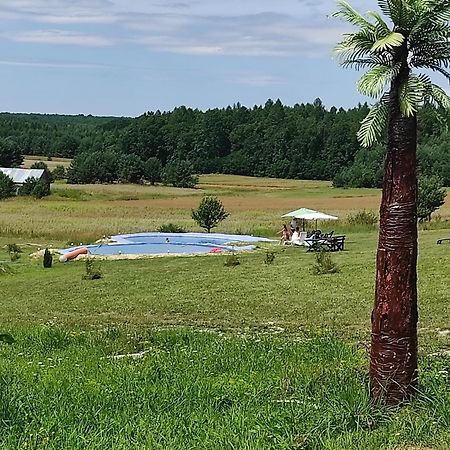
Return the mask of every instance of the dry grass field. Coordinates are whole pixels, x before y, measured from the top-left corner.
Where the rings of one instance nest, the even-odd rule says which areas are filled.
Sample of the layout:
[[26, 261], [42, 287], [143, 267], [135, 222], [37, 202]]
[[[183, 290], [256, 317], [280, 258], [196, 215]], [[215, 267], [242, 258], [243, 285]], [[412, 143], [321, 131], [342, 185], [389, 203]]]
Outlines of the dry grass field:
[[[244, 233], [274, 237], [284, 221], [282, 214], [301, 207], [316, 209], [338, 216], [339, 222], [318, 224], [324, 230], [343, 231], [347, 226], [346, 222], [348, 215], [365, 209], [377, 212], [380, 199], [380, 191], [375, 189], [333, 189], [330, 182], [289, 180], [219, 175], [202, 175], [196, 189], [182, 189], [163, 186], [148, 186], [115, 184], [111, 185], [78, 185], [52, 184], [52, 196], [41, 200], [26, 198], [14, 198], [0, 203], [0, 236], [28, 239], [33, 238], [43, 238], [63, 243], [93, 241], [103, 236], [117, 233], [151, 231], [164, 224], [174, 223], [188, 230], [199, 230], [190, 215], [190, 211], [198, 205], [203, 194], [212, 194], [218, 196], [231, 216], [219, 225], [218, 232]], [[445, 204], [438, 213], [442, 219], [450, 218], [450, 195]]]
[[56, 166], [61, 165], [65, 167], [69, 167], [72, 159], [66, 158], [61, 158], [53, 157], [50, 161], [46, 157], [30, 155], [25, 155], [23, 163], [21, 168], [30, 168], [34, 163], [39, 162], [44, 162], [48, 166], [50, 170], [53, 170]]

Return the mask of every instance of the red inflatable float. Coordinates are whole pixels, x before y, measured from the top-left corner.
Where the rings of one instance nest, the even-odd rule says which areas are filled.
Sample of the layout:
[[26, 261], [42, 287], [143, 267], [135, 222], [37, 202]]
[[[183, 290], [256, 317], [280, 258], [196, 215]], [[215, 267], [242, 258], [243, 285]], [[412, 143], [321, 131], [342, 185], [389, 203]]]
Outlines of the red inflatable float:
[[60, 256], [59, 260], [61, 261], [59, 262], [65, 262], [74, 259], [78, 256], [82, 254], [88, 254], [88, 249], [85, 247], [81, 247], [69, 252], [64, 254]]

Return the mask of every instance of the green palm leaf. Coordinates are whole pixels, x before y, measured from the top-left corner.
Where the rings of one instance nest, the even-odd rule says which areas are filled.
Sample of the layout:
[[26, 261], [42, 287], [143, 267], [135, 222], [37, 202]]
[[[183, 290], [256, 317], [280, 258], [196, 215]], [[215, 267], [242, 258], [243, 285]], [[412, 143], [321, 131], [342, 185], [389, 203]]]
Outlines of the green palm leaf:
[[388, 104], [384, 98], [373, 106], [367, 116], [363, 120], [357, 135], [358, 140], [363, 147], [369, 147], [379, 140], [384, 131], [385, 131], [388, 119], [389, 111]]
[[396, 47], [401, 46], [405, 39], [405, 37], [403, 34], [396, 32], [390, 32], [389, 34], [378, 40], [374, 43], [371, 49], [373, 52], [382, 51]]
[[337, 12], [332, 15], [332, 17], [340, 17], [346, 20], [353, 25], [358, 26], [364, 28], [374, 28], [373, 24], [372, 24], [365, 18], [360, 14], [349, 4], [344, 0], [338, 0], [337, 2], [340, 8]]
[[425, 90], [425, 86], [423, 82], [415, 75], [411, 75], [405, 83], [400, 87], [399, 93], [400, 113], [405, 117], [411, 117], [417, 112], [423, 101]]
[[378, 65], [364, 74], [359, 81], [357, 87], [358, 91], [364, 95], [372, 97], [378, 97], [382, 94], [387, 83], [391, 82], [399, 73], [401, 65], [397, 64], [392, 67], [383, 65]]

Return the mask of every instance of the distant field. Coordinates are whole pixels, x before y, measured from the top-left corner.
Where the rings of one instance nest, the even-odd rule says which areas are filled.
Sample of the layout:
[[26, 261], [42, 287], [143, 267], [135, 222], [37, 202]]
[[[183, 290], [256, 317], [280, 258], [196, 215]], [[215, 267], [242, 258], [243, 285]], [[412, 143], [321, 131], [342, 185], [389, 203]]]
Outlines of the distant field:
[[[184, 189], [162, 186], [148, 186], [115, 184], [111, 185], [80, 185], [52, 184], [52, 196], [39, 201], [28, 198], [16, 198], [0, 202], [0, 236], [10, 236], [27, 239], [32, 238], [43, 238], [60, 242], [83, 242], [95, 240], [104, 235], [120, 233], [156, 230], [159, 226], [171, 222], [190, 230], [199, 230], [191, 218], [191, 209], [198, 205], [203, 194], [211, 194], [219, 196], [231, 216], [216, 229], [221, 232], [243, 233], [267, 236], [274, 236], [286, 220], [280, 216], [290, 211], [302, 207], [317, 209], [338, 216], [340, 221], [317, 224], [321, 229], [343, 232], [348, 228], [347, 219], [348, 215], [364, 209], [377, 213], [380, 200], [380, 191], [376, 189], [335, 189], [327, 181], [304, 181], [217, 175], [202, 175], [197, 189]], [[450, 218], [450, 195], [445, 204], [438, 213], [444, 219]], [[440, 224], [434, 223], [434, 227], [446, 227], [445, 223]]]
[[72, 159], [66, 158], [62, 158], [52, 157], [50, 161], [46, 157], [29, 155], [25, 155], [24, 160], [22, 166], [24, 168], [28, 168], [32, 165], [37, 162], [44, 162], [48, 166], [50, 170], [53, 170], [56, 166], [61, 165], [65, 167], [69, 167]]
[[[65, 242], [94, 240], [104, 235], [126, 232], [155, 230], [163, 224], [172, 222], [191, 230], [199, 229], [191, 218], [191, 209], [196, 207], [205, 193], [217, 195], [230, 213], [230, 217], [219, 226], [218, 231], [258, 234], [274, 237], [284, 221], [282, 214], [301, 207], [309, 207], [325, 211], [338, 216], [344, 221], [348, 214], [363, 209], [377, 210], [380, 196], [379, 190], [361, 189], [333, 189], [329, 182], [284, 180], [233, 176], [202, 175], [197, 189], [181, 189], [163, 186], [114, 185], [76, 185], [52, 184], [53, 195], [40, 201], [27, 198], [16, 198], [0, 203], [0, 235], [7, 236], [46, 238]], [[327, 228], [340, 228], [340, 223], [322, 224]]]

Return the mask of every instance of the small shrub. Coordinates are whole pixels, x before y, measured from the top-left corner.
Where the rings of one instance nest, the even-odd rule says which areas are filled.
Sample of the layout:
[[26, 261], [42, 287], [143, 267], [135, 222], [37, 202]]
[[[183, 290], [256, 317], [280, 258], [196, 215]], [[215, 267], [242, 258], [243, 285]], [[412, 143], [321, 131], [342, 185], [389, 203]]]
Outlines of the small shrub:
[[9, 254], [11, 262], [14, 262], [20, 259], [21, 253], [22, 253], [22, 249], [16, 244], [14, 243], [10, 243], [12, 244], [7, 244], [7, 247]]
[[227, 267], [234, 267], [238, 265], [240, 265], [240, 261], [237, 255], [233, 253], [229, 255], [227, 255], [224, 265]]
[[367, 210], [363, 210], [353, 214], [347, 215], [347, 222], [351, 225], [358, 225], [373, 226], [378, 223], [378, 217], [373, 211]]
[[164, 224], [160, 226], [157, 230], [158, 232], [165, 233], [184, 233], [187, 231], [182, 227], [172, 223], [167, 223], [169, 224]]
[[52, 266], [53, 259], [52, 255], [48, 249], [46, 248], [44, 253], [43, 262], [43, 267], [46, 268], [51, 268]]
[[268, 265], [272, 264], [274, 261], [276, 256], [274, 251], [271, 251], [267, 250], [265, 254], [264, 263]]
[[50, 196], [50, 185], [44, 181], [40, 180], [36, 184], [32, 192], [32, 196], [37, 199], [40, 199], [46, 196]]
[[22, 253], [22, 250], [18, 244], [14, 243], [8, 243], [7, 246], [8, 252], [13, 253]]
[[2, 342], [6, 344], [12, 344], [16, 341], [15, 340], [11, 334], [7, 333], [4, 333], [0, 334], [0, 342]]
[[32, 196], [38, 199], [42, 198], [46, 196], [50, 195], [50, 185], [44, 181], [32, 177], [28, 178], [18, 190], [18, 195], [23, 196]]
[[324, 274], [328, 274], [337, 273], [341, 271], [337, 264], [333, 261], [330, 253], [324, 250], [322, 250], [316, 253], [316, 262], [313, 266], [312, 269], [313, 274], [319, 275]]
[[85, 273], [82, 278], [85, 280], [92, 280], [101, 279], [103, 275], [101, 270], [100, 263], [92, 258], [87, 258], [85, 264]]

